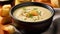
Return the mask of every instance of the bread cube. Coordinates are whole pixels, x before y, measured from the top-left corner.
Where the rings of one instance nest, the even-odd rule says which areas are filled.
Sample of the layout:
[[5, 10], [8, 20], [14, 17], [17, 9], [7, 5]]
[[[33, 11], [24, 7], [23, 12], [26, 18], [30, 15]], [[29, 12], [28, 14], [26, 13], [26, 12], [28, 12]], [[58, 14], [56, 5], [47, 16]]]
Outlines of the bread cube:
[[11, 5], [9, 4], [2, 6], [2, 12], [1, 16], [9, 16], [9, 12], [11, 8]]

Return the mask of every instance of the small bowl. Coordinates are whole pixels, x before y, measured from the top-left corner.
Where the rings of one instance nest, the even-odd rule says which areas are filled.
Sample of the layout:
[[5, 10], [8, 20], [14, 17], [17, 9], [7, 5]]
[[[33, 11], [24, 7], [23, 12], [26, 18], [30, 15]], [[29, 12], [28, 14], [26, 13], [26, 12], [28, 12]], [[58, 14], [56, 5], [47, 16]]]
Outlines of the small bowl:
[[[15, 6], [11, 9], [10, 14], [14, 21], [13, 25], [21, 32], [25, 34], [35, 34], [39, 33], [39, 34], [47, 30], [50, 26], [51, 25], [54, 14], [55, 13], [53, 8], [46, 4], [35, 2], [24, 2], [26, 3], [19, 4]], [[21, 7], [25, 7], [23, 6], [40, 6], [46, 8], [52, 12], [52, 16], [50, 18], [43, 21], [35, 22], [27, 22], [21, 21], [17, 19], [13, 16], [14, 11], [17, 9]]]

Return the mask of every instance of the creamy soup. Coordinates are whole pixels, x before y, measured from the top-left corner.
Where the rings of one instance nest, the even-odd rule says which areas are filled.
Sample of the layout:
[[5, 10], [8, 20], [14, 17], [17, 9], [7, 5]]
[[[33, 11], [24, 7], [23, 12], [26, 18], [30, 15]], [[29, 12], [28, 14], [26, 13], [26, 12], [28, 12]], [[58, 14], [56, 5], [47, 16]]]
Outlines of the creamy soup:
[[21, 21], [32, 22], [36, 22], [45, 20], [51, 17], [52, 15], [51, 11], [43, 7], [37, 6], [25, 6], [27, 7], [22, 7], [15, 10], [13, 14], [13, 16], [17, 19]]

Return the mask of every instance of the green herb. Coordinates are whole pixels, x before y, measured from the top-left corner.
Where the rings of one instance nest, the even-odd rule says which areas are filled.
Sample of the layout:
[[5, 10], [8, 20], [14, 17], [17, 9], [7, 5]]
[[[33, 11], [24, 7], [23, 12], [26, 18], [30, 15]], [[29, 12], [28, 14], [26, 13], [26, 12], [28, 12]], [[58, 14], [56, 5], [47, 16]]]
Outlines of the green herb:
[[25, 6], [24, 8], [23, 6], [23, 10], [26, 10]]
[[41, 16], [41, 11], [37, 11], [38, 8], [34, 8], [34, 11], [35, 9], [37, 13]]
[[39, 13], [41, 17], [41, 10]]
[[41, 16], [41, 11], [36, 11], [40, 16]]
[[26, 9], [27, 8], [23, 7], [24, 13], [26, 13]]
[[37, 10], [37, 8], [34, 8], [34, 10]]
[[30, 16], [28, 17], [33, 18], [33, 15], [31, 14], [28, 15]]
[[38, 11], [35, 12], [40, 13]]

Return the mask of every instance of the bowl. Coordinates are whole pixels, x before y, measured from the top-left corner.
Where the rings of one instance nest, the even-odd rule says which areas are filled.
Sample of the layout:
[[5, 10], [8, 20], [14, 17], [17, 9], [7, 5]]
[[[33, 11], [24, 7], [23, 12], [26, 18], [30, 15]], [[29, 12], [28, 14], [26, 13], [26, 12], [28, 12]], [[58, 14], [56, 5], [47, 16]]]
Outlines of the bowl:
[[[39, 34], [46, 31], [46, 29], [47, 31], [50, 26], [51, 25], [54, 14], [55, 13], [53, 8], [50, 6], [46, 4], [35, 2], [24, 2], [26, 3], [19, 4], [13, 7], [10, 12], [10, 16], [13, 18], [14, 22], [12, 25], [14, 25], [21, 33], [26, 34], [37, 34], [38, 33]], [[14, 11], [19, 8], [21, 7], [25, 7], [23, 6], [40, 6], [45, 8], [51, 11], [52, 12], [52, 16], [50, 18], [43, 21], [35, 22], [29, 22], [21, 21], [17, 19], [13, 16]]]

